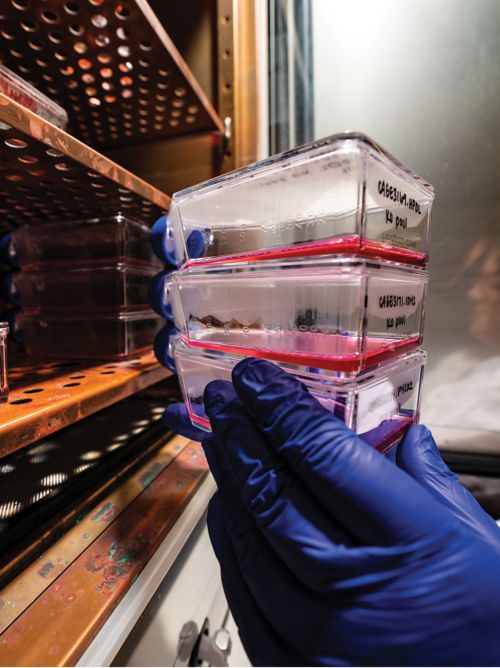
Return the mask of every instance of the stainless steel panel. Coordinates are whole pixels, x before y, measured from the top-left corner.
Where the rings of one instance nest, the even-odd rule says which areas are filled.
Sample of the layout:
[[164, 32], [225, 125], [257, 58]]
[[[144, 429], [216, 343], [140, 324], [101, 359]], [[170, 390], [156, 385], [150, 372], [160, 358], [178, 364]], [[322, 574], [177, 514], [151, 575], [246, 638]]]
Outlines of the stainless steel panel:
[[498, 185], [500, 166], [500, 3], [496, 0], [380, 0], [375, 3], [370, 0], [314, 0], [313, 13], [315, 137], [349, 129], [363, 130], [436, 186], [431, 248], [431, 280], [425, 340], [430, 357], [424, 392], [422, 421], [434, 427], [447, 448], [500, 450], [500, 189]]

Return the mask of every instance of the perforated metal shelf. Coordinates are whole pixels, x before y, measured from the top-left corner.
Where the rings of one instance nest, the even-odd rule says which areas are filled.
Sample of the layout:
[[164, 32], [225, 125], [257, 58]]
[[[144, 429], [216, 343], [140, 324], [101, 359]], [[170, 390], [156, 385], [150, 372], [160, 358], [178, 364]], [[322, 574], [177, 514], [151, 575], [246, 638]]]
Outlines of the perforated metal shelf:
[[201, 130], [223, 130], [223, 124], [203, 91], [162, 26], [145, 0], [43, 0], [3, 0], [0, 9], [0, 35], [3, 42], [0, 57], [5, 64], [66, 109], [70, 118], [69, 131], [92, 145], [102, 147], [116, 146], [146, 139], [173, 136]]
[[28, 364], [11, 365], [9, 372], [10, 393], [8, 402], [0, 405], [0, 458], [18, 449], [47, 436], [83, 418], [167, 377], [171, 374], [158, 364], [151, 353], [126, 361], [97, 365], [87, 362], [52, 361], [44, 363], [33, 360]]
[[145, 222], [152, 222], [169, 207], [170, 200], [168, 196], [68, 134], [50, 124], [4, 95], [0, 94], [0, 231], [28, 222], [79, 219], [96, 216], [114, 215], [122, 211]]

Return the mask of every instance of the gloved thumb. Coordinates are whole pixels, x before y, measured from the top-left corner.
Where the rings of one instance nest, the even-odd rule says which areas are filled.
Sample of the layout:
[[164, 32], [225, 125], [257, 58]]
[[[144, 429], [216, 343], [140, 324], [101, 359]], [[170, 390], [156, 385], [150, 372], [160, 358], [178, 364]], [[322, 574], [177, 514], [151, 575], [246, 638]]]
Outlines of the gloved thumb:
[[495, 521], [484, 511], [474, 497], [461, 483], [457, 475], [449, 469], [443, 459], [431, 433], [424, 425], [412, 425], [397, 450], [396, 464], [424, 487], [442, 504], [451, 510], [458, 519], [466, 523], [482, 536], [498, 541], [499, 531]]
[[175, 433], [195, 441], [202, 441], [207, 438], [209, 434], [193, 425], [186, 407], [184, 403], [176, 403], [168, 406], [162, 417], [163, 424]]

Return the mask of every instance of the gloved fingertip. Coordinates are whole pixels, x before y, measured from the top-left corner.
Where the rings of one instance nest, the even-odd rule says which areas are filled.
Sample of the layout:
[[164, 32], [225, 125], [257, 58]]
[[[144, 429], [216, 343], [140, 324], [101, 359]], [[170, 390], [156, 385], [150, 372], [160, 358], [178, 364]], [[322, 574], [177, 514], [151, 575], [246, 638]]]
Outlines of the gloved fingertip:
[[422, 475], [426, 475], [426, 471], [438, 470], [442, 472], [448, 472], [449, 470], [442, 458], [441, 454], [431, 432], [425, 425], [415, 424], [410, 427], [398, 448], [396, 462], [398, 466], [409, 473], [418, 477]]
[[411, 442], [422, 441], [430, 439], [434, 444], [434, 440], [431, 432], [425, 425], [421, 424], [412, 424], [408, 429], [405, 435], [405, 440]]
[[329, 416], [333, 422], [333, 417], [308, 390], [301, 380], [291, 373], [287, 372], [272, 362], [256, 358], [249, 358], [234, 367], [232, 376], [234, 388], [246, 411], [265, 429], [269, 428], [273, 431], [273, 435], [279, 442], [289, 438], [285, 433], [291, 425], [290, 419], [286, 422], [288, 426], [279, 436], [280, 419], [285, 413], [289, 415], [294, 414], [292, 421], [295, 425], [295, 409], [300, 406], [300, 414], [306, 419], [307, 414], [310, 418]]
[[274, 377], [281, 374], [286, 375], [278, 366], [263, 359], [250, 357], [242, 360], [233, 368], [232, 374], [232, 378], [235, 385], [247, 384], [258, 385], [266, 383], [270, 376]]
[[162, 416], [162, 422], [166, 427], [175, 433], [195, 441], [201, 441], [207, 436], [206, 432], [198, 428], [193, 425], [186, 407], [184, 403], [176, 403], [167, 407]]
[[258, 358], [248, 357], [243, 359], [235, 365], [232, 371], [232, 375], [233, 381], [240, 378], [245, 372], [247, 368], [253, 364], [258, 361]]
[[185, 405], [181, 403], [176, 403], [168, 406], [162, 415], [162, 419], [165, 424], [170, 428], [174, 427], [177, 421], [181, 421], [187, 417], [187, 410]]
[[233, 386], [229, 381], [219, 380], [214, 380], [207, 385], [204, 391], [204, 402], [207, 414], [210, 417], [214, 416], [222, 405], [223, 406], [233, 399], [236, 395]]
[[425, 425], [419, 424], [413, 424], [408, 429], [398, 451], [399, 455], [412, 452], [425, 453], [431, 453], [440, 457], [440, 454], [431, 432]]

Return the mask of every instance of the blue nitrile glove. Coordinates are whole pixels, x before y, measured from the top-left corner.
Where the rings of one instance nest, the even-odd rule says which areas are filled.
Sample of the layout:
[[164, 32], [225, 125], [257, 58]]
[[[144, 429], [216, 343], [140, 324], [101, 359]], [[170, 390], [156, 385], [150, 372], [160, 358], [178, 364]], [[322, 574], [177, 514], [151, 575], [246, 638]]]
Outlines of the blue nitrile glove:
[[[411, 427], [396, 453], [396, 464], [371, 448], [321, 406], [298, 380], [264, 360], [246, 359], [233, 369], [233, 383], [216, 381], [208, 385], [204, 399], [214, 434], [203, 444], [219, 490], [210, 504], [208, 522], [212, 542], [220, 563], [226, 595], [250, 659], [256, 665], [500, 665], [500, 533], [496, 525], [444, 464], [428, 430], [422, 426]], [[175, 430], [187, 429], [185, 409], [174, 405], [166, 411], [165, 422]], [[199, 438], [202, 432], [191, 428], [190, 438]]]

